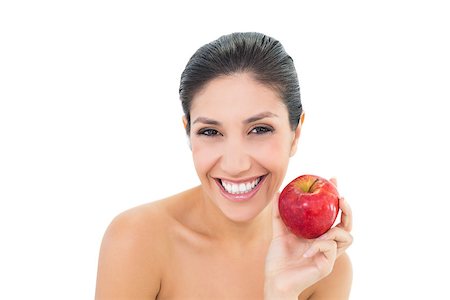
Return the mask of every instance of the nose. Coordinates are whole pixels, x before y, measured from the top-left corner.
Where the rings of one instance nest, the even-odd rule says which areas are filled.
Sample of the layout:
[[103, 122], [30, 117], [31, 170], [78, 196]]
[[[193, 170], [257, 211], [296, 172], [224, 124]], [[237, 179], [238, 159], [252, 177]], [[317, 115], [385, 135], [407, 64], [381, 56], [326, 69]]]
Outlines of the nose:
[[240, 175], [244, 175], [251, 167], [251, 156], [247, 153], [245, 145], [237, 139], [227, 141], [224, 145], [223, 150], [220, 162], [221, 169], [227, 174], [231, 177], [236, 177], [237, 179]]

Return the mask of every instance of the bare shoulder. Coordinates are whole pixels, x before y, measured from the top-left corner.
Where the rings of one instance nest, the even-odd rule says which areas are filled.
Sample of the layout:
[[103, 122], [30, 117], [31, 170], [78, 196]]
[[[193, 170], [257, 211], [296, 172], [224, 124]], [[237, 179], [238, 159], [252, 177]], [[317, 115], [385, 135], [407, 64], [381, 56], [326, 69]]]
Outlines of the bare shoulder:
[[96, 294], [96, 299], [156, 299], [160, 289], [163, 268], [168, 259], [168, 254], [171, 243], [167, 237], [167, 230], [172, 226], [173, 220], [170, 210], [171, 203], [179, 201], [182, 195], [176, 195], [169, 198], [136, 207], [126, 211], [115, 217], [105, 232], [101, 246], [98, 267]]
[[345, 300], [349, 299], [353, 275], [352, 267], [350, 259], [348, 254], [344, 253], [336, 260], [335, 264], [331, 273], [326, 277], [311, 287], [313, 289], [312, 296], [308, 299], [317, 300], [325, 300], [329, 299], [338, 300]]

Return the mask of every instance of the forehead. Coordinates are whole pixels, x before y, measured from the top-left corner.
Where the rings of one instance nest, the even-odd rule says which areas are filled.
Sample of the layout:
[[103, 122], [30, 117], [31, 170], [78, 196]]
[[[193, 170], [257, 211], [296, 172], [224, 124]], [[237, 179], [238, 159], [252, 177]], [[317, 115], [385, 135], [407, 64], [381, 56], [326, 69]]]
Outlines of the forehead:
[[274, 89], [267, 86], [254, 80], [250, 74], [244, 73], [236, 74], [218, 77], [208, 82], [202, 90], [194, 96], [191, 108], [191, 117], [206, 114], [210, 117], [217, 115], [218, 117], [226, 115], [243, 116], [264, 111], [269, 111], [275, 113], [280, 116], [287, 115], [287, 109], [279, 95]]

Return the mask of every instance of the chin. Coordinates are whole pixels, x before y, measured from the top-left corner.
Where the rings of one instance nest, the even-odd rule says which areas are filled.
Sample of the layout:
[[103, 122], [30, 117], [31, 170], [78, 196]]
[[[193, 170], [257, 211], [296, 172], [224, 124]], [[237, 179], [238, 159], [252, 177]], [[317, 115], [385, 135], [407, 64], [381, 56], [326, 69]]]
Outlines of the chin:
[[250, 222], [259, 216], [265, 209], [270, 202], [270, 199], [268, 198], [268, 194], [265, 190], [261, 190], [258, 194], [253, 197], [252, 201], [242, 202], [231, 202], [220, 194], [216, 196], [217, 202], [215, 203], [225, 217], [231, 221], [237, 223], [245, 224]]

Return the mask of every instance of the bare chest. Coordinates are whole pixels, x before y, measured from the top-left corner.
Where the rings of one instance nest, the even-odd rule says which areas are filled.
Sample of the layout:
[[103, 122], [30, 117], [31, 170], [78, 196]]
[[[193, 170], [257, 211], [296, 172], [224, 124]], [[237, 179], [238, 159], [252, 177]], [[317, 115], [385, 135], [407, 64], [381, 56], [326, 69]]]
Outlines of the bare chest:
[[243, 252], [235, 251], [233, 254], [219, 247], [204, 247], [186, 246], [178, 245], [173, 251], [170, 261], [166, 265], [162, 280], [160, 296], [159, 299], [263, 299], [264, 277], [264, 263], [266, 252], [264, 247], [250, 251]]

